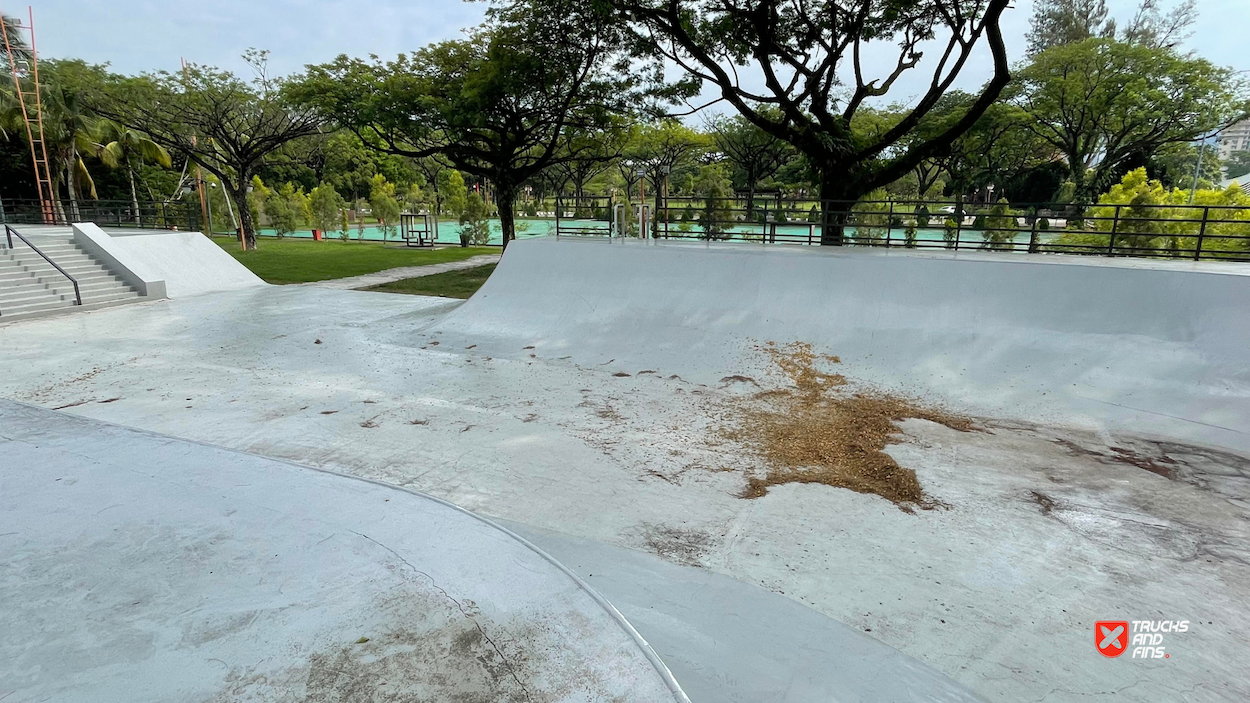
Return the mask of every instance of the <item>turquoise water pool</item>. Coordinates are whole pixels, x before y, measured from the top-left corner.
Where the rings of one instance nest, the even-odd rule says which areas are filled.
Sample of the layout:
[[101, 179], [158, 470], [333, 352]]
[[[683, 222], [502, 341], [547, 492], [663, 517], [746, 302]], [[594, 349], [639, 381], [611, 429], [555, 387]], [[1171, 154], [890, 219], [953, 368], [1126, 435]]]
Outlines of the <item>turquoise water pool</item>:
[[[517, 239], [521, 239], [555, 234], [556, 224], [555, 219], [518, 219]], [[560, 220], [561, 234], [573, 234], [572, 230], [579, 234], [608, 234], [608, 222], [602, 220], [570, 219]], [[807, 224], [779, 224], [774, 228], [779, 239], [784, 237], [788, 241], [819, 240], [820, 229]], [[349, 240], [402, 242], [398, 228], [394, 228], [388, 236], [380, 227], [368, 226], [361, 230], [352, 227], [347, 234]], [[460, 225], [453, 221], [444, 221], [439, 224], [436, 242], [443, 244], [459, 244]], [[735, 239], [745, 238], [759, 240], [764, 226], [741, 224], [728, 229]], [[674, 238], [698, 238], [702, 231], [696, 224], [685, 230], [677, 223], [669, 223], [668, 234]], [[943, 242], [945, 231], [935, 227], [916, 230], [916, 240], [926, 242]], [[975, 247], [983, 240], [978, 230], [965, 229], [961, 232], [960, 247]], [[498, 245], [502, 242], [499, 220], [492, 220], [490, 245]], [[891, 241], [901, 245], [904, 239], [904, 229], [893, 228], [887, 231]], [[1027, 245], [1030, 235], [1028, 231], [1016, 233], [1014, 243]], [[285, 236], [312, 239], [311, 229], [305, 229]], [[857, 232], [855, 227], [846, 227], [846, 235], [853, 238]], [[261, 236], [273, 236], [273, 229], [260, 229]], [[339, 239], [340, 232], [327, 233], [327, 239]], [[875, 236], [886, 237], [887, 229], [881, 228]], [[660, 237], [665, 232], [661, 224]], [[1044, 241], [1051, 237], [1045, 237], [1038, 241]]]

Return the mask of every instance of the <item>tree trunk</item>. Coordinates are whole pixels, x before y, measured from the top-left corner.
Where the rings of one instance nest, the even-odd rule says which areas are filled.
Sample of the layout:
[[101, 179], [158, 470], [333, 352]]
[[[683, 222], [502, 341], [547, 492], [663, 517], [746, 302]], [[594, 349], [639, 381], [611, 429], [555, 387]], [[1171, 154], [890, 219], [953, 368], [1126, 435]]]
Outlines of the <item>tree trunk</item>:
[[650, 235], [652, 239], [657, 238], [658, 233], [662, 231], [660, 223], [665, 214], [663, 210], [664, 195], [663, 188], [663, 180], [662, 178], [653, 182], [654, 190], [654, 202]]
[[68, 223], [77, 222], [80, 220], [77, 199], [78, 201], [72, 163], [73, 156], [65, 169], [68, 199], [69, 201]]
[[514, 187], [497, 184], [495, 193], [502, 231], [502, 244], [505, 250], [509, 242], [515, 238], [515, 220], [514, 211], [515, 191]]
[[840, 246], [844, 245], [845, 226], [848, 216], [849, 207], [843, 202], [834, 202], [849, 199], [844, 185], [838, 182], [838, 177], [831, 168], [822, 173], [820, 192], [821, 204], [821, 231], [820, 242], [821, 246]]
[[247, 199], [247, 179], [240, 179], [242, 186], [236, 189], [230, 189], [230, 194], [238, 210], [239, 226], [243, 234], [243, 248], [248, 251], [257, 249], [257, 243], [251, 211]]
[[142, 226], [137, 197], [137, 193], [133, 169], [128, 162], [127, 167], [130, 188], [132, 211], [137, 228]]
[[748, 199], [746, 209], [746, 219], [753, 222], [754, 206], [754, 200], [756, 189], [756, 180], [754, 170], [748, 170], [747, 176], [748, 186]]

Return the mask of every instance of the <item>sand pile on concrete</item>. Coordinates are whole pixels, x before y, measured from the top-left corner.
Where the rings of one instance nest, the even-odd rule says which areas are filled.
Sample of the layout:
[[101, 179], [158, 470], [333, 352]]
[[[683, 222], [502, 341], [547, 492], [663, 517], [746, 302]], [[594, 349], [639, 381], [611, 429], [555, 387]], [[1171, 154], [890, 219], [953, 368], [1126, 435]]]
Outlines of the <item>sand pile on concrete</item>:
[[911, 418], [925, 419], [961, 431], [973, 430], [972, 420], [911, 399], [862, 389], [852, 389], [842, 375], [818, 368], [840, 363], [837, 357], [815, 354], [810, 344], [799, 342], [782, 345], [771, 342], [759, 346], [787, 382], [783, 387], [756, 393], [736, 401], [736, 424], [726, 430], [727, 437], [751, 448], [765, 460], [767, 468], [763, 475], [750, 476], [742, 497], [753, 498], [765, 495], [769, 487], [789, 483], [820, 483], [884, 497], [910, 513], [916, 508], [931, 509], [940, 505], [926, 495], [913, 470], [901, 466], [883, 451], [898, 431], [895, 421]]

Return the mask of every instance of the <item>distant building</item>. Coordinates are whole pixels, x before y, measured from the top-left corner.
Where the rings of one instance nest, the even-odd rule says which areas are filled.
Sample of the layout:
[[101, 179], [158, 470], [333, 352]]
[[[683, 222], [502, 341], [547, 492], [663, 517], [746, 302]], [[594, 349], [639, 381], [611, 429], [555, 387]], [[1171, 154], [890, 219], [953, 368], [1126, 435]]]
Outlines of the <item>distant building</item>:
[[1234, 184], [1237, 184], [1242, 192], [1243, 192], [1250, 196], [1250, 172], [1241, 176], [1229, 178], [1223, 181], [1219, 184], [1222, 189]]
[[1216, 141], [1219, 158], [1224, 161], [1235, 151], [1250, 151], [1250, 119], [1234, 124], [1219, 134]]

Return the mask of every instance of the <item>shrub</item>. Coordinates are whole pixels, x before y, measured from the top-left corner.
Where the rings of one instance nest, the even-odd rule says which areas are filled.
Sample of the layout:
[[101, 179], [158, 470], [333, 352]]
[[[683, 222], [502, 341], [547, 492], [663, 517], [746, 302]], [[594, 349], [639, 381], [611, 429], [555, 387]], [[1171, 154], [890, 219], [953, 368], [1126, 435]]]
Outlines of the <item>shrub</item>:
[[[1203, 253], [1217, 259], [1223, 251], [1229, 256], [1243, 256], [1250, 247], [1250, 239], [1237, 239], [1232, 237], [1250, 236], [1250, 196], [1231, 186], [1225, 189], [1199, 189], [1191, 195], [1188, 189], [1166, 189], [1160, 181], [1149, 179], [1144, 167], [1127, 173], [1122, 180], [1099, 198], [1099, 204], [1088, 211], [1094, 233], [1067, 232], [1056, 240], [1057, 244], [1104, 248], [1135, 255], [1179, 256], [1186, 250], [1193, 252], [1197, 247], [1199, 232], [1203, 234]], [[1192, 201], [1192, 205], [1219, 207], [1211, 210], [1207, 227], [1202, 227], [1203, 211], [1202, 207], [1186, 207]]]
[[480, 246], [488, 244], [491, 234], [491, 228], [488, 217], [488, 209], [480, 194], [475, 191], [467, 195], [464, 207], [458, 219], [460, 226], [460, 239], [463, 246], [476, 245]]

